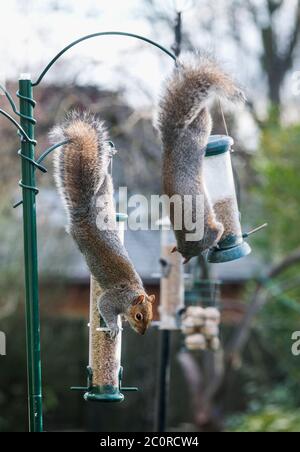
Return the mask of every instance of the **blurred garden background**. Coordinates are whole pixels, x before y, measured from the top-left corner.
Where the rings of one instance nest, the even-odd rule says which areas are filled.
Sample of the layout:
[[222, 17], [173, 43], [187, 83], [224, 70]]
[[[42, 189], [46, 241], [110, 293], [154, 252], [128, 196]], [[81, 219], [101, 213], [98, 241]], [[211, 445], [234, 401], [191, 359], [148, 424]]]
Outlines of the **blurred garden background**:
[[[34, 79], [54, 55], [65, 45], [84, 34], [108, 30], [119, 30], [142, 34], [171, 48], [174, 42], [174, 28], [177, 8], [183, 11], [182, 53], [197, 49], [210, 49], [241, 82], [246, 91], [248, 100], [246, 106], [237, 110], [224, 106], [230, 134], [235, 140], [233, 162], [238, 179], [242, 222], [246, 231], [268, 221], [268, 228], [251, 237], [252, 255], [238, 262], [207, 267], [195, 266], [199, 277], [221, 280], [222, 348], [217, 352], [190, 353], [183, 349], [181, 333], [173, 333], [170, 396], [167, 423], [169, 431], [300, 432], [300, 357], [292, 353], [292, 334], [300, 329], [300, 57], [300, 0], [202, 0], [187, 1], [129, 0], [125, 2], [114, 0], [75, 2], [69, 0], [13, 0], [2, 6], [0, 37], [0, 73], [10, 91], [16, 92], [19, 73], [30, 72]], [[123, 348], [124, 384], [139, 386], [140, 392], [128, 394], [124, 403], [116, 406], [90, 405], [84, 402], [81, 394], [70, 392], [70, 386], [85, 385], [88, 356], [88, 330], [89, 274], [80, 254], [65, 231], [66, 215], [54, 186], [52, 158], [47, 161], [49, 175], [38, 175], [39, 194], [37, 198], [41, 305], [41, 321], [45, 431], [153, 431], [156, 412], [159, 330], [155, 327], [142, 339], [127, 329], [124, 335]], [[48, 132], [71, 108], [88, 109], [105, 119], [118, 152], [113, 167], [115, 186], [127, 186], [130, 194], [141, 193], [147, 196], [160, 193], [161, 144], [153, 123], [162, 82], [172, 70], [172, 62], [155, 49], [135, 40], [109, 37], [90, 41], [73, 49], [59, 62], [35, 91], [37, 126], [38, 154], [49, 146]], [[17, 155], [18, 137], [6, 118], [0, 117], [1, 160], [0, 173], [0, 329], [7, 336], [7, 355], [0, 357], [0, 431], [27, 431], [27, 412], [22, 229], [22, 211], [11, 207], [19, 198], [20, 161]], [[160, 235], [158, 231], [127, 231], [124, 242], [147, 287], [159, 296]], [[214, 133], [225, 133], [219, 106], [213, 108]], [[5, 97], [0, 95], [0, 107], [8, 111], [9, 105]]]

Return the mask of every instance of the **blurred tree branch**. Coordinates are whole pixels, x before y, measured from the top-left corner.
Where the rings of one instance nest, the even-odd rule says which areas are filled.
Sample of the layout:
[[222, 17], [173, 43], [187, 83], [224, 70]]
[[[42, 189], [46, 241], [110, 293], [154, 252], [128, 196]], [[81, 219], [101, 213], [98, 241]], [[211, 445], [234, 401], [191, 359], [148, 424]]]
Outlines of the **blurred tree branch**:
[[[257, 9], [252, 0], [247, 0], [245, 4], [251, 14], [254, 23], [261, 37], [263, 49], [260, 60], [262, 69], [267, 75], [269, 91], [269, 95], [271, 103], [279, 108], [281, 102], [280, 91], [284, 80], [288, 71], [292, 68], [295, 49], [299, 42], [300, 32], [300, 0], [297, 0], [297, 4], [295, 12], [295, 18], [289, 42], [285, 50], [280, 49], [279, 42], [282, 34], [277, 31], [274, 19], [274, 15], [279, 12], [282, 7], [286, 5], [286, 0], [277, 1], [271, 0], [267, 0], [260, 10]], [[264, 7], [268, 10], [269, 20], [266, 25], [262, 24], [258, 18], [262, 16], [262, 12]], [[243, 30], [234, 33], [235, 39], [239, 41], [236, 36], [241, 34]]]
[[215, 429], [220, 427], [218, 420], [213, 411], [212, 401], [219, 386], [221, 381], [223, 381], [224, 369], [222, 355], [222, 350], [215, 354], [207, 351], [206, 358], [208, 358], [213, 369], [211, 382], [208, 386], [204, 376], [205, 372], [201, 369], [200, 365], [192, 354], [186, 351], [180, 351], [177, 357], [188, 385], [191, 400], [194, 413], [195, 423], [200, 430], [206, 427]]
[[[283, 47], [281, 42], [282, 34], [274, 17], [280, 14], [282, 9], [287, 6], [289, 0], [262, 0], [259, 5], [252, 0], [231, 0], [226, 3], [226, 10], [227, 14], [222, 16], [229, 26], [229, 32], [239, 49], [245, 52], [249, 51], [245, 46], [245, 22], [244, 18], [246, 13], [256, 29], [262, 45], [261, 54], [259, 60], [260, 68], [266, 77], [268, 88], [268, 98], [270, 103], [277, 111], [277, 119], [279, 119], [279, 115], [281, 103], [281, 90], [285, 77], [293, 65], [295, 55], [295, 51], [299, 43], [300, 37], [300, 0], [297, 0], [295, 11], [293, 15], [294, 19], [287, 45]], [[152, 0], [145, 0], [146, 10], [145, 16], [155, 28], [158, 24], [163, 25], [171, 30], [174, 26], [174, 18], [160, 7], [156, 1]], [[202, 15], [202, 8], [194, 8], [195, 13], [199, 18], [199, 23], [198, 34], [193, 30], [189, 31], [183, 33], [183, 44], [185, 49], [193, 49], [192, 42], [196, 43], [199, 35], [209, 32], [213, 36], [215, 32], [210, 19]], [[256, 112], [256, 99], [254, 96], [248, 103], [254, 118], [259, 126], [263, 124]], [[206, 0], [202, 0], [199, 5], [212, 8], [212, 17], [217, 17], [218, 9], [218, 4], [212, 4]], [[279, 26], [284, 27], [284, 23]]]

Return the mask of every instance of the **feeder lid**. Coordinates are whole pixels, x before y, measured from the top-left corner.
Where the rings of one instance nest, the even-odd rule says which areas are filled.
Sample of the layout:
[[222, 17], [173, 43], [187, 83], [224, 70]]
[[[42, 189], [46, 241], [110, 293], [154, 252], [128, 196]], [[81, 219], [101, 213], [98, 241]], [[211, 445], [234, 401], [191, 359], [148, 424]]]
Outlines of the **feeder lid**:
[[247, 242], [243, 241], [241, 243], [229, 248], [220, 249], [214, 248], [210, 250], [207, 256], [207, 261], [210, 263], [217, 264], [224, 263], [237, 260], [244, 257], [248, 256], [251, 252], [251, 248]]
[[232, 148], [230, 147], [234, 144], [234, 140], [231, 137], [224, 135], [211, 135], [206, 149], [206, 153], [205, 156], [208, 157], [219, 155], [227, 152]]

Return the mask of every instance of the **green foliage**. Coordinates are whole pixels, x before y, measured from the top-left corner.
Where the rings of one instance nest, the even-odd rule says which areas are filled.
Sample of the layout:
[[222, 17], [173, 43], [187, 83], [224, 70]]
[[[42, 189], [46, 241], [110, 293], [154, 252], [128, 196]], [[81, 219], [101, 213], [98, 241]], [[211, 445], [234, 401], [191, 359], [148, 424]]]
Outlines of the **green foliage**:
[[278, 406], [267, 405], [263, 410], [253, 413], [245, 415], [237, 416], [231, 419], [228, 425], [231, 432], [277, 432], [275, 433], [284, 432], [300, 432], [300, 410], [295, 411], [282, 408]]
[[256, 161], [256, 166], [260, 182], [254, 191], [256, 207], [260, 221], [269, 223], [268, 229], [263, 233], [258, 234], [256, 238], [256, 243], [260, 249], [269, 255], [271, 253], [273, 257], [280, 256], [294, 249], [300, 245], [299, 229], [300, 219], [300, 179], [299, 175], [300, 163], [300, 125], [295, 125], [284, 128], [273, 122], [272, 122], [262, 130], [261, 144]]
[[[237, 414], [227, 416], [226, 429], [236, 432], [300, 432], [300, 399], [298, 387], [300, 377], [299, 358], [294, 356], [291, 351], [292, 343], [292, 332], [300, 330], [300, 292], [299, 265], [294, 265], [266, 284], [265, 293], [267, 302], [255, 320], [251, 336], [243, 356], [243, 365], [236, 376], [242, 386], [240, 406], [234, 408]], [[270, 115], [269, 123], [261, 130], [261, 142], [254, 161], [257, 178], [256, 186], [252, 191], [252, 208], [247, 206], [249, 224], [269, 222], [269, 227], [253, 237], [257, 252], [261, 252], [265, 258], [266, 265], [270, 266], [274, 261], [285, 256], [300, 246], [299, 226], [300, 222], [300, 180], [299, 176], [300, 162], [300, 124], [286, 127], [280, 126], [274, 115]], [[253, 289], [249, 283], [249, 298]]]
[[292, 344], [292, 332], [300, 330], [300, 291], [298, 281], [299, 265], [290, 268], [277, 278], [269, 282], [266, 286], [265, 293], [268, 300], [255, 322], [249, 342], [243, 356], [243, 365], [237, 376], [241, 384], [242, 389], [241, 398], [244, 405], [240, 405], [236, 411], [241, 414], [229, 415], [226, 421], [227, 430], [239, 432], [291, 432], [300, 431], [300, 397], [298, 389], [300, 376], [299, 357], [294, 357], [291, 350]]
[[260, 390], [253, 384], [248, 384], [247, 388], [249, 396], [252, 396], [252, 400], [249, 404], [247, 412], [232, 416], [228, 420], [226, 424], [227, 429], [233, 432], [300, 432], [300, 409], [295, 407], [293, 398], [293, 394], [289, 385], [278, 385], [271, 391], [264, 387], [264, 391]]

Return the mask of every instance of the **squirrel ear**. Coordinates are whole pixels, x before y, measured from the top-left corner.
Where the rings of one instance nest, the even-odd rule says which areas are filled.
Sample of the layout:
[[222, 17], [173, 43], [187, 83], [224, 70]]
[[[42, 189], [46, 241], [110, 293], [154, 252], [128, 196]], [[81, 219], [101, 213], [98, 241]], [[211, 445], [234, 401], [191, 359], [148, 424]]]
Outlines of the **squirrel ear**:
[[135, 305], [141, 304], [143, 303], [145, 299], [145, 295], [143, 294], [140, 295], [136, 298], [134, 300], [132, 304]]
[[150, 303], [153, 304], [155, 303], [156, 297], [155, 295], [150, 295], [148, 298]]

